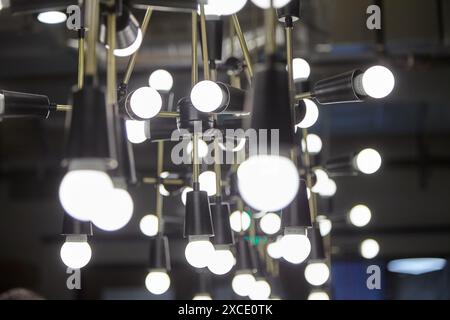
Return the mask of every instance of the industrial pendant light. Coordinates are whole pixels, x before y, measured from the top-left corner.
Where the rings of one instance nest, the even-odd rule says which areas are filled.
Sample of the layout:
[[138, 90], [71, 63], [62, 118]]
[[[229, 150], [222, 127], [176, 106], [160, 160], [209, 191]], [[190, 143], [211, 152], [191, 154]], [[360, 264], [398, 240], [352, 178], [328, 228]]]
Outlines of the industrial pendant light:
[[171, 268], [170, 261], [169, 246], [167, 236], [159, 235], [155, 237], [150, 239], [149, 260], [149, 272], [146, 278], [145, 283], [146, 287], [152, 294], [159, 295], [163, 294], [169, 289], [170, 285], [170, 278], [168, 274]]

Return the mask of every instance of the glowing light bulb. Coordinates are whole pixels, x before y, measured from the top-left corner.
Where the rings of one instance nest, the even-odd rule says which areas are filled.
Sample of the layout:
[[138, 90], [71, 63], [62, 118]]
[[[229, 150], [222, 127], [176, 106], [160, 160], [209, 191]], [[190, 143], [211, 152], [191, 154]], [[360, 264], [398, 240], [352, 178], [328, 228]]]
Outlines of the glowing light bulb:
[[265, 300], [269, 299], [271, 292], [271, 288], [269, 283], [264, 279], [256, 279], [249, 293], [249, 298], [252, 300]]
[[65, 242], [62, 246], [60, 252], [60, 256], [64, 264], [68, 267], [74, 269], [79, 269], [87, 265], [90, 260], [92, 255], [92, 251], [90, 246], [87, 241], [87, 235], [74, 235], [72, 236], [67, 236]]
[[250, 206], [258, 210], [265, 211], [277, 211], [282, 209], [290, 204], [297, 194], [299, 186], [299, 175], [296, 167], [291, 160], [285, 157], [272, 155], [261, 155], [250, 157], [239, 166], [237, 173], [239, 190], [242, 197]]
[[192, 191], [194, 190], [190, 187], [185, 187], [182, 192], [181, 195], [181, 200], [184, 206], [185, 204], [186, 206], [186, 201], [187, 193], [191, 191]]
[[364, 73], [362, 77], [362, 83], [365, 93], [371, 97], [378, 99], [383, 98], [389, 95], [393, 90], [395, 86], [395, 79], [393, 73], [387, 68], [383, 66], [373, 66]]
[[[198, 156], [201, 158], [205, 157], [208, 155], [209, 149], [208, 144], [204, 141], [200, 139], [198, 141]], [[193, 146], [193, 145], [192, 141], [190, 141], [187, 146], [186, 152], [187, 150], [188, 154], [192, 154]]]
[[316, 217], [319, 224], [320, 233], [322, 237], [324, 237], [328, 235], [331, 231], [332, 229], [332, 223], [326, 216], [320, 215]]
[[126, 120], [125, 124], [126, 126], [127, 137], [130, 142], [134, 144], [139, 144], [147, 140], [147, 138], [145, 132], [145, 121], [130, 120]]
[[139, 29], [135, 40], [130, 46], [126, 48], [116, 49], [114, 51], [114, 55], [120, 57], [126, 57], [131, 55], [137, 51], [140, 47], [142, 43], [143, 38], [142, 31]]
[[365, 174], [372, 174], [378, 171], [381, 166], [382, 162], [382, 159], [380, 154], [375, 149], [367, 148], [358, 153], [356, 157], [355, 158], [355, 165], [358, 170]]
[[159, 192], [161, 195], [166, 197], [170, 196], [170, 192], [167, 189], [164, 184], [160, 184], [158, 188]]
[[280, 230], [281, 226], [281, 219], [279, 215], [275, 213], [267, 213], [261, 218], [260, 223], [260, 227], [261, 229], [265, 234], [272, 235], [276, 233]]
[[314, 291], [310, 293], [308, 297], [308, 300], [330, 300], [329, 296], [326, 292], [322, 291]]
[[205, 6], [205, 15], [214, 15], [218, 16], [223, 15], [231, 15], [238, 12], [244, 7], [247, 2], [247, 0], [225, 0], [227, 1], [219, 0], [208, 0], [208, 2]]
[[129, 105], [131, 109], [132, 113], [141, 119], [150, 119], [156, 116], [160, 111], [162, 107], [162, 100], [161, 96], [158, 91], [151, 87], [141, 87], [132, 93], [130, 100]]
[[316, 177], [316, 182], [312, 188], [313, 193], [319, 193], [319, 194], [328, 188], [329, 188], [328, 182], [329, 178], [328, 175], [323, 169], [317, 168], [313, 170], [313, 171]]
[[173, 78], [171, 74], [167, 71], [162, 69], [157, 69], [159, 70], [156, 70], [150, 75], [149, 80], [149, 85], [157, 91], [168, 92], [172, 89], [173, 85]]
[[304, 99], [305, 107], [306, 105], [305, 115], [302, 121], [297, 124], [296, 127], [301, 128], [309, 128], [314, 125], [317, 121], [319, 116], [319, 110], [317, 106], [312, 100], [308, 99]]
[[145, 235], [151, 237], [157, 235], [157, 234], [159, 230], [159, 220], [157, 216], [156, 215], [148, 214], [150, 215], [146, 215], [140, 220], [140, 224], [139, 224], [141, 232]]
[[319, 194], [323, 197], [331, 197], [335, 195], [337, 191], [337, 186], [334, 180], [330, 179], [329, 178], [320, 190], [319, 189]]
[[252, 273], [246, 272], [240, 272], [242, 273], [237, 273], [234, 277], [232, 281], [232, 288], [235, 293], [240, 296], [244, 297], [248, 295], [252, 289], [254, 284], [256, 280]]
[[202, 268], [207, 267], [209, 263], [214, 255], [214, 251], [215, 251], [214, 247], [211, 243], [208, 238], [203, 239], [202, 237], [198, 239], [190, 240], [185, 250], [185, 255], [186, 259], [190, 265], [196, 268]]
[[198, 82], [193, 88], [190, 95], [191, 101], [195, 108], [200, 111], [205, 113], [212, 112], [218, 109], [222, 104], [224, 97], [223, 92], [219, 85], [212, 81], [206, 80]]
[[131, 218], [133, 213], [134, 208], [134, 204], [132, 199], [130, 195], [125, 189], [112, 189], [109, 196], [108, 201], [105, 202], [103, 209], [98, 212], [93, 216], [92, 221], [98, 228], [107, 231], [115, 231], [120, 229], [127, 225]]
[[251, 219], [248, 213], [237, 210], [233, 212], [230, 216], [230, 225], [233, 231], [237, 232], [241, 232], [245, 231], [250, 227], [251, 223]]
[[57, 24], [65, 22], [67, 18], [66, 14], [62, 12], [58, 11], [46, 11], [48, 12], [43, 12], [38, 14], [37, 18], [41, 23], [50, 24]]
[[216, 194], [216, 176], [215, 172], [211, 171], [203, 171], [199, 176], [199, 178], [200, 190], [208, 192], [208, 196], [212, 196]]
[[306, 147], [308, 147], [308, 152], [312, 154], [313, 155], [320, 153], [322, 149], [322, 141], [320, 137], [318, 135], [314, 134], [307, 134], [306, 143], [304, 138], [301, 143], [303, 152], [307, 151], [306, 150]]
[[378, 254], [380, 249], [379, 245], [377, 241], [373, 239], [366, 239], [361, 243], [360, 248], [360, 252], [362, 256], [366, 259], [371, 259], [375, 258]]
[[283, 7], [288, 4], [291, 0], [251, 0], [255, 5], [263, 9], [267, 9], [271, 7], [271, 1], [274, 8], [279, 8]]
[[279, 259], [281, 258], [283, 254], [283, 250], [281, 242], [281, 237], [274, 242], [269, 243], [267, 247], [267, 252], [270, 257], [274, 259]]
[[146, 277], [145, 281], [145, 285], [148, 291], [155, 295], [160, 295], [165, 293], [169, 289], [171, 281], [169, 276], [165, 270], [151, 270]]
[[222, 275], [226, 274], [232, 269], [235, 264], [236, 260], [232, 253], [229, 249], [217, 249], [214, 253], [211, 260], [209, 262], [207, 268], [214, 274], [218, 275]]
[[314, 262], [308, 264], [305, 269], [305, 278], [309, 284], [313, 285], [314, 286], [320, 286], [324, 284], [328, 279], [330, 275], [330, 271], [328, 266], [326, 263], [322, 262]]
[[281, 243], [283, 252], [283, 258], [287, 261], [293, 264], [299, 264], [306, 260], [310, 253], [311, 249], [311, 245], [309, 240], [307, 236], [302, 234], [287, 234], [282, 237]]
[[359, 227], [363, 227], [367, 225], [370, 222], [371, 218], [371, 212], [369, 208], [367, 206], [363, 205], [355, 205], [350, 211], [348, 217], [350, 221], [354, 226]]
[[294, 80], [305, 80], [309, 78], [311, 70], [310, 67], [309, 63], [305, 60], [301, 58], [296, 58], [294, 59], [293, 60], [293, 76]]

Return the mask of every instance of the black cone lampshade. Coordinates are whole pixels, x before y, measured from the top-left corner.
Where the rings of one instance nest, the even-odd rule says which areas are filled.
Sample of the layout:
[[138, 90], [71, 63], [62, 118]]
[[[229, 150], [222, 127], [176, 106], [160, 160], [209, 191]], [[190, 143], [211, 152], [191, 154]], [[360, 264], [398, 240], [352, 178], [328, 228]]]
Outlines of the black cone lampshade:
[[236, 270], [241, 271], [249, 271], [253, 273], [256, 271], [255, 262], [255, 256], [252, 255], [252, 249], [251, 244], [247, 241], [243, 239], [241, 239], [237, 242], [236, 247]]
[[170, 272], [171, 267], [170, 260], [169, 247], [168, 238], [165, 236], [159, 235], [150, 239], [149, 256], [149, 269], [155, 270], [159, 269], [163, 269]]
[[64, 213], [63, 221], [62, 232], [61, 234], [65, 236], [78, 235], [83, 235], [92, 236], [93, 234], [92, 227], [92, 223], [89, 221], [82, 221], [75, 219], [68, 214]]
[[285, 23], [287, 18], [291, 19], [292, 22], [298, 21], [300, 19], [301, 1], [299, 0], [291, 0], [288, 4], [281, 8], [277, 9], [277, 13], [278, 19], [281, 22]]
[[13, 118], [30, 117], [37, 118], [46, 119], [50, 113], [51, 105], [49, 100], [47, 96], [42, 95], [32, 94], [2, 90], [0, 90], [0, 118]]
[[308, 232], [308, 235], [310, 239], [311, 245], [311, 252], [309, 258], [314, 261], [322, 261], [326, 259], [325, 254], [323, 239], [320, 233], [319, 225], [315, 224], [314, 224], [313, 228]]
[[152, 142], [157, 141], [171, 141], [172, 133], [176, 130], [178, 130], [177, 120], [173, 118], [154, 118], [145, 122], [145, 134], [147, 138]]
[[125, 120], [117, 116], [116, 121], [118, 127], [117, 146], [118, 162], [118, 166], [115, 175], [123, 177], [127, 185], [136, 185], [137, 183], [136, 169], [135, 166], [134, 154], [131, 142], [127, 139], [126, 125]]
[[198, 190], [194, 190], [187, 193], [186, 200], [186, 212], [184, 226], [184, 237], [197, 236], [206, 236], [210, 237], [214, 236], [209, 200], [207, 192]]
[[321, 104], [330, 104], [352, 102], [359, 102], [366, 98], [356, 92], [358, 91], [355, 88], [355, 80], [358, 75], [363, 73], [359, 70], [354, 70], [349, 72], [348, 72], [325, 79], [320, 81], [316, 83], [313, 89], [313, 95], [317, 101]]
[[284, 228], [291, 227], [295, 227], [308, 228], [312, 226], [309, 202], [307, 194], [307, 188], [305, 180], [301, 179], [299, 189], [296, 197], [287, 208], [282, 211], [281, 220], [282, 218], [282, 225]]
[[233, 233], [231, 229], [230, 222], [230, 207], [228, 203], [222, 202], [220, 197], [216, 197], [215, 202], [210, 205], [213, 224], [214, 230], [214, 236], [211, 242], [215, 245], [232, 245], [234, 242]]

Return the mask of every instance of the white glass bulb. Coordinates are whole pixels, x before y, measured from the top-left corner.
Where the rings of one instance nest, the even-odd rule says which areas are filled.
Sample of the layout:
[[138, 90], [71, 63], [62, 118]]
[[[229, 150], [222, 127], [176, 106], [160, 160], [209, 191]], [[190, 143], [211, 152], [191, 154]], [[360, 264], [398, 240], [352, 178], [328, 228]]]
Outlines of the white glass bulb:
[[238, 232], [246, 231], [250, 226], [251, 224], [251, 219], [248, 213], [237, 210], [230, 215], [230, 225], [233, 231]]
[[143, 37], [142, 32], [139, 28], [137, 36], [135, 40], [129, 47], [120, 49], [115, 49], [114, 51], [114, 55], [120, 57], [126, 57], [131, 55], [137, 51], [141, 45], [142, 43]]
[[[198, 156], [201, 158], [207, 157], [209, 150], [208, 144], [204, 141], [200, 139], [198, 141]], [[192, 154], [193, 146], [193, 145], [192, 141], [190, 141], [187, 146], [186, 152], [187, 150], [188, 154]]]
[[328, 187], [329, 179], [328, 175], [323, 169], [317, 168], [318, 169], [314, 169], [313, 171], [316, 177], [316, 182], [312, 188], [312, 191], [315, 193], [320, 193], [327, 189]]
[[282, 237], [280, 237], [282, 236], [278, 237], [276, 241], [272, 242], [267, 245], [267, 249], [266, 249], [269, 256], [274, 259], [279, 259], [281, 258], [283, 254], [283, 250], [281, 241]]
[[192, 88], [190, 96], [192, 103], [196, 109], [202, 112], [212, 112], [218, 109], [222, 104], [224, 98], [222, 90], [219, 85], [212, 81], [205, 80], [199, 82]]
[[140, 220], [140, 224], [139, 224], [141, 232], [145, 235], [151, 237], [156, 236], [159, 230], [159, 220], [157, 216], [156, 215], [148, 214], [150, 215], [146, 215]]
[[162, 107], [162, 99], [160, 93], [152, 87], [141, 87], [132, 93], [130, 100], [130, 107], [133, 113], [137, 116], [142, 119], [150, 119], [156, 116], [160, 111]]
[[314, 291], [310, 293], [308, 297], [308, 300], [330, 300], [329, 296], [326, 292], [322, 291]]
[[361, 243], [360, 248], [360, 252], [362, 256], [366, 259], [371, 259], [375, 258], [378, 254], [380, 249], [379, 245], [377, 241], [373, 239], [366, 239]]
[[222, 275], [226, 274], [232, 269], [235, 264], [236, 260], [232, 253], [229, 249], [217, 249], [214, 253], [211, 260], [209, 262], [207, 268], [214, 274], [218, 275]]
[[294, 80], [304, 80], [308, 79], [311, 71], [309, 63], [305, 60], [301, 58], [297, 58], [293, 59], [293, 76]]
[[251, 0], [255, 5], [263, 9], [267, 9], [271, 7], [271, 1], [274, 8], [279, 8], [283, 7], [288, 4], [291, 0]]
[[389, 95], [393, 91], [395, 84], [395, 79], [393, 73], [387, 68], [383, 66], [374, 66], [365, 71], [362, 78], [362, 83], [364, 90], [370, 97], [378, 99], [383, 98]]
[[302, 149], [305, 153], [307, 146], [308, 148], [308, 152], [312, 154], [313, 155], [320, 153], [322, 149], [322, 141], [320, 137], [318, 135], [314, 134], [308, 134], [305, 143], [305, 139], [302, 139]]
[[186, 200], [188, 191], [189, 192], [194, 190], [190, 187], [185, 187], [182, 192], [181, 195], [181, 200], [184, 206], [185, 204], [186, 206]]
[[372, 174], [378, 171], [381, 166], [382, 162], [382, 160], [381, 156], [377, 150], [371, 148], [367, 148], [358, 153], [355, 159], [356, 168], [360, 171], [365, 174]]
[[66, 14], [62, 12], [58, 11], [46, 11], [48, 12], [43, 12], [38, 14], [37, 18], [41, 23], [50, 24], [57, 24], [65, 22], [67, 18]]
[[202, 268], [207, 267], [211, 259], [214, 255], [215, 248], [209, 240], [194, 240], [189, 242], [185, 250], [185, 255], [186, 259], [190, 265], [196, 268]]
[[209, 294], [205, 293], [198, 293], [200, 294], [196, 294], [193, 298], [193, 300], [212, 300], [212, 298]]
[[293, 264], [299, 264], [306, 260], [310, 253], [311, 249], [311, 245], [309, 240], [306, 235], [298, 234], [288, 234], [283, 236], [281, 242], [283, 253], [283, 258], [287, 261]]
[[62, 246], [60, 252], [60, 256], [64, 264], [68, 267], [74, 269], [79, 269], [87, 265], [90, 260], [92, 255], [92, 251], [90, 246], [87, 241], [73, 241], [67, 240]]
[[163, 196], [167, 197], [170, 196], [170, 192], [167, 189], [164, 184], [160, 184], [158, 188], [159, 189], [159, 193]]
[[314, 286], [320, 286], [324, 284], [328, 279], [330, 275], [330, 271], [328, 266], [326, 263], [322, 262], [314, 262], [308, 264], [305, 269], [305, 278], [309, 284], [313, 285]]
[[95, 170], [72, 170], [67, 172], [60, 184], [59, 191], [59, 198], [64, 210], [77, 220], [86, 221], [91, 220], [94, 215], [102, 208], [104, 203], [108, 201], [109, 194], [113, 187], [112, 179], [103, 171]]
[[304, 101], [306, 108], [304, 119], [296, 125], [296, 127], [301, 128], [309, 128], [314, 125], [317, 121], [319, 116], [319, 110], [317, 106], [312, 100], [308, 99], [307, 99], [302, 100]]
[[235, 275], [232, 281], [232, 288], [235, 293], [240, 296], [244, 297], [248, 295], [252, 289], [255, 282], [255, 278], [252, 274], [248, 273], [240, 273]]
[[272, 235], [276, 233], [280, 230], [281, 226], [281, 219], [279, 215], [275, 213], [266, 213], [260, 220], [260, 227], [263, 232], [268, 235]]
[[105, 202], [103, 208], [99, 211], [93, 216], [92, 221], [99, 229], [106, 231], [115, 231], [120, 229], [127, 225], [131, 218], [133, 213], [134, 208], [134, 204], [132, 199], [130, 195], [127, 190], [121, 189], [112, 189], [109, 196], [108, 201]]
[[332, 228], [332, 222], [325, 216], [321, 215], [316, 217], [319, 224], [320, 233], [322, 237], [324, 237], [328, 235], [331, 232]]
[[126, 126], [127, 137], [130, 142], [134, 144], [138, 144], [143, 142], [147, 140], [147, 138], [145, 132], [145, 121], [130, 120], [126, 120], [125, 124]]
[[145, 285], [148, 291], [155, 295], [160, 295], [165, 293], [169, 289], [171, 281], [169, 276], [166, 271], [150, 271], [146, 277], [145, 281]]
[[252, 300], [265, 300], [269, 299], [271, 292], [271, 288], [268, 282], [264, 279], [257, 279], [254, 283], [249, 293], [249, 298]]
[[325, 184], [324, 184], [322, 189], [319, 192], [319, 194], [323, 197], [331, 197], [335, 195], [337, 191], [337, 186], [334, 180], [330, 179], [329, 178]]
[[208, 192], [208, 196], [212, 196], [216, 194], [216, 176], [215, 172], [211, 171], [203, 171], [199, 176], [199, 178], [200, 190]]
[[359, 227], [363, 227], [367, 225], [370, 222], [371, 218], [371, 211], [367, 206], [363, 205], [355, 205], [350, 211], [348, 216], [350, 221], [354, 226]]
[[150, 75], [149, 80], [149, 85], [156, 90], [159, 91], [167, 92], [171, 90], [173, 86], [173, 78], [171, 74], [167, 71], [162, 69], [157, 69], [159, 70], [156, 70]]
[[252, 208], [263, 211], [277, 211], [282, 209], [290, 204], [297, 194], [299, 186], [299, 175], [296, 167], [291, 160], [285, 157], [273, 155], [260, 155], [258, 156], [252, 156], [242, 163], [239, 167], [237, 173], [239, 190], [242, 197]]
[[247, 2], [247, 0], [208, 0], [208, 2], [205, 6], [205, 15], [214, 15], [218, 16], [223, 15], [231, 15], [238, 12], [244, 7]]

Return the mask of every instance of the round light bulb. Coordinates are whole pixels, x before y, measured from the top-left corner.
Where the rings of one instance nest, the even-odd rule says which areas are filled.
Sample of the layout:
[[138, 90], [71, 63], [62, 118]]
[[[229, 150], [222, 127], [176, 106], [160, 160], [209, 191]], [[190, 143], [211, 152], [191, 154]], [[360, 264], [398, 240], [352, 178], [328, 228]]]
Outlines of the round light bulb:
[[320, 215], [316, 217], [319, 224], [320, 233], [322, 237], [324, 237], [328, 235], [331, 231], [332, 229], [332, 223], [326, 216]]
[[190, 265], [196, 268], [202, 268], [207, 267], [211, 259], [214, 255], [215, 248], [209, 240], [194, 240], [189, 242], [185, 250], [185, 255], [186, 259]]
[[360, 171], [365, 174], [372, 174], [378, 171], [381, 166], [382, 162], [382, 160], [381, 156], [378, 151], [374, 150], [376, 149], [367, 148], [358, 153], [355, 159], [356, 168]]
[[283, 253], [281, 242], [281, 240], [277, 240], [277, 241], [269, 243], [266, 249], [269, 256], [274, 259], [279, 259], [282, 257]]
[[362, 256], [366, 259], [371, 259], [375, 258], [378, 254], [380, 249], [379, 245], [377, 241], [373, 239], [366, 239], [361, 243], [360, 248], [360, 252]]
[[137, 51], [140, 47], [142, 43], [143, 38], [142, 31], [139, 29], [135, 40], [130, 46], [126, 48], [116, 49], [114, 51], [114, 55], [120, 57], [126, 57], [131, 55]]
[[215, 172], [211, 171], [203, 171], [199, 176], [199, 178], [200, 190], [208, 192], [208, 196], [212, 196], [216, 194], [216, 176]]
[[335, 195], [337, 191], [337, 186], [334, 180], [330, 179], [328, 179], [319, 192], [319, 194], [323, 197], [331, 197]]
[[212, 298], [209, 294], [205, 293], [198, 293], [200, 294], [196, 294], [193, 298], [193, 300], [212, 300]]
[[307, 134], [306, 143], [304, 138], [301, 143], [303, 152], [307, 151], [306, 150], [306, 147], [308, 147], [308, 152], [313, 155], [320, 153], [322, 149], [322, 141], [320, 137], [318, 135], [314, 134]]
[[223, 15], [231, 15], [238, 12], [244, 7], [247, 2], [247, 0], [208, 0], [208, 2], [205, 6], [205, 15], [214, 15], [218, 16]]
[[159, 220], [157, 216], [156, 215], [148, 214], [150, 215], [145, 215], [140, 221], [140, 222], [139, 226], [142, 233], [147, 236], [151, 237], [156, 236], [159, 230]]
[[350, 211], [348, 216], [350, 221], [354, 226], [359, 227], [363, 227], [367, 225], [370, 222], [371, 218], [371, 211], [367, 206], [363, 205], [355, 205]]
[[281, 242], [283, 253], [283, 258], [287, 261], [293, 264], [299, 264], [306, 260], [310, 253], [311, 249], [311, 245], [309, 240], [306, 235], [298, 234], [288, 234], [283, 236]]
[[65, 22], [67, 18], [66, 14], [62, 12], [58, 11], [46, 11], [48, 12], [43, 12], [38, 14], [37, 18], [41, 23], [50, 24], [57, 24]]
[[294, 59], [293, 60], [293, 76], [294, 80], [305, 80], [309, 78], [311, 70], [310, 67], [309, 63], [305, 60], [301, 58], [296, 58]]
[[230, 215], [230, 225], [233, 231], [237, 232], [241, 232], [245, 231], [250, 227], [251, 223], [251, 219], [248, 213], [237, 210]]
[[158, 91], [168, 92], [172, 89], [173, 85], [173, 78], [171, 74], [167, 71], [162, 69], [157, 69], [159, 70], [155, 70], [150, 76], [149, 79], [149, 83], [150, 87], [151, 87]]
[[129, 104], [132, 112], [137, 116], [142, 119], [150, 119], [156, 116], [160, 111], [162, 107], [162, 99], [160, 93], [152, 87], [141, 87], [132, 93]]
[[277, 211], [282, 209], [290, 204], [297, 194], [299, 186], [299, 175], [296, 167], [291, 160], [285, 157], [272, 155], [260, 155], [258, 156], [252, 156], [242, 163], [239, 167], [237, 172], [238, 180], [238, 185], [240, 193], [245, 202], [255, 209], [263, 211]]
[[328, 175], [323, 169], [317, 168], [313, 170], [313, 171], [316, 177], [316, 182], [312, 188], [313, 193], [319, 193], [319, 194], [325, 190], [329, 187], [328, 182], [329, 184], [329, 179]]
[[261, 229], [264, 233], [268, 235], [272, 235], [276, 233], [280, 230], [281, 226], [281, 219], [279, 215], [275, 213], [266, 213], [261, 219], [259, 224]]
[[322, 291], [314, 291], [310, 293], [308, 297], [308, 300], [330, 300], [329, 296], [326, 292]]
[[190, 95], [191, 101], [195, 108], [200, 111], [205, 113], [212, 112], [218, 109], [222, 104], [224, 98], [222, 90], [219, 85], [212, 81], [206, 80], [198, 82], [193, 88]]
[[222, 275], [226, 274], [232, 269], [235, 264], [236, 260], [232, 253], [229, 249], [219, 249], [214, 251], [214, 253], [211, 260], [209, 262], [207, 268], [214, 274], [218, 275]]
[[62, 246], [60, 252], [60, 256], [64, 264], [68, 267], [74, 269], [79, 269], [87, 265], [90, 260], [92, 255], [92, 251], [90, 246], [87, 241], [70, 241], [66, 240], [66, 242]]
[[188, 191], [189, 192], [194, 190], [190, 187], [185, 187], [182, 192], [181, 195], [181, 200], [184, 206], [185, 204], [186, 206], [186, 200]]
[[374, 66], [365, 71], [362, 78], [362, 83], [365, 93], [371, 97], [378, 99], [383, 98], [389, 95], [393, 91], [395, 84], [395, 79], [393, 73], [387, 68], [383, 66]]
[[252, 300], [265, 300], [269, 299], [271, 292], [271, 288], [268, 282], [264, 279], [257, 279], [254, 283], [249, 293], [249, 298]]
[[[207, 157], [209, 150], [208, 144], [204, 141], [200, 139], [198, 141], [198, 156], [201, 158]], [[188, 154], [192, 154], [193, 146], [193, 145], [192, 141], [190, 141], [187, 146], [186, 152], [187, 150]]]
[[308, 99], [304, 99], [305, 106], [306, 108], [305, 115], [302, 121], [297, 124], [296, 127], [301, 128], [309, 128], [314, 125], [317, 121], [319, 116], [319, 110], [317, 106], [312, 100]]
[[125, 124], [126, 126], [127, 137], [130, 142], [134, 144], [139, 144], [147, 140], [147, 138], [145, 132], [145, 121], [130, 120], [126, 120]]
[[273, 7], [275, 8], [279, 8], [283, 7], [288, 4], [291, 0], [251, 0], [255, 5], [263, 9], [267, 9], [270, 8], [272, 2]]
[[158, 188], [159, 192], [162, 196], [166, 197], [170, 196], [170, 192], [167, 189], [164, 184], [160, 184]]
[[232, 288], [234, 292], [238, 295], [243, 297], [248, 296], [248, 295], [252, 289], [255, 282], [255, 278], [252, 274], [248, 273], [240, 273], [235, 275], [232, 281]]
[[169, 275], [164, 271], [150, 271], [146, 277], [145, 281], [145, 285], [148, 291], [155, 295], [160, 295], [165, 293], [169, 289], [171, 281]]
[[314, 262], [308, 264], [305, 269], [305, 277], [308, 283], [314, 286], [320, 286], [324, 284], [328, 279], [330, 275], [330, 271], [328, 266], [326, 263], [322, 262]]

